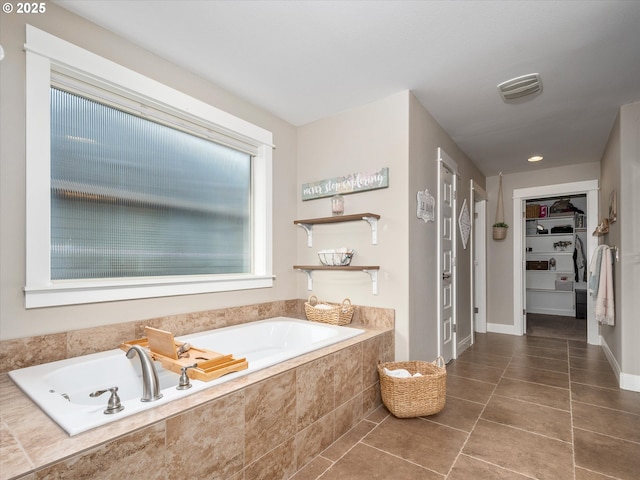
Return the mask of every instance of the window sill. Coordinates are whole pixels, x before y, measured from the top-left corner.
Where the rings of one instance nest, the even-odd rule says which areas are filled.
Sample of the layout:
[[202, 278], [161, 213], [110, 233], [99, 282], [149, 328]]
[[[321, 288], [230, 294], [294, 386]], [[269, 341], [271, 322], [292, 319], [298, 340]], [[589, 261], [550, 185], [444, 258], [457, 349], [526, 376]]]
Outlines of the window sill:
[[35, 308], [105, 302], [112, 301], [185, 295], [263, 288], [269, 288], [273, 286], [274, 275], [230, 275], [225, 276], [182, 279], [176, 278], [124, 279], [120, 281], [62, 282], [40, 287], [25, 287], [25, 308]]

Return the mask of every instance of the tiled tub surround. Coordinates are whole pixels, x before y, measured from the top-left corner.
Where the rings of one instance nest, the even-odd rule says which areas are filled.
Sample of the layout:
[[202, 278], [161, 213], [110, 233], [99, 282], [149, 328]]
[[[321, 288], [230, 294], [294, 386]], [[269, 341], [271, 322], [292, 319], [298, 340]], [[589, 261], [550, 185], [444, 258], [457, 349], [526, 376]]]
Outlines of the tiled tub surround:
[[[163, 368], [159, 362], [154, 363], [158, 379], [159, 397], [152, 401], [141, 401], [143, 376], [140, 360], [126, 356], [121, 348], [9, 371], [9, 376], [20, 389], [71, 436], [107, 424], [172, 401], [180, 401], [187, 396], [291, 359], [321, 348], [347, 340], [363, 333], [363, 329], [325, 324], [287, 317], [274, 318], [216, 329], [174, 338], [181, 344], [187, 342], [198, 348], [227, 353], [231, 352], [237, 361], [247, 360], [240, 368], [208, 381], [193, 379], [188, 389], [178, 389], [180, 369]], [[91, 397], [97, 392], [116, 386], [121, 409], [113, 414], [105, 414], [105, 397]], [[188, 359], [184, 359], [182, 366], [201, 364], [196, 350], [190, 350]]]
[[[0, 377], [0, 479], [17, 478], [114, 478], [125, 475], [148, 479], [199, 478], [216, 479], [288, 478], [354, 425], [380, 405], [376, 363], [393, 359], [393, 310], [357, 306], [352, 326], [366, 329], [365, 333], [347, 341], [324, 348], [195, 394], [87, 432], [70, 437], [22, 393], [4, 373]], [[73, 344], [75, 339], [96, 335], [97, 349], [111, 348], [123, 338], [138, 338], [145, 324], [184, 334], [240, 323], [239, 317], [251, 321], [282, 315], [303, 318], [303, 301], [293, 300], [252, 306], [157, 319], [57, 335], [60, 348], [80, 355], [92, 351], [85, 341], [84, 348]], [[9, 357], [26, 346], [52, 345], [52, 339], [40, 338], [13, 340], [0, 343], [4, 371], [31, 363], [29, 358]]]

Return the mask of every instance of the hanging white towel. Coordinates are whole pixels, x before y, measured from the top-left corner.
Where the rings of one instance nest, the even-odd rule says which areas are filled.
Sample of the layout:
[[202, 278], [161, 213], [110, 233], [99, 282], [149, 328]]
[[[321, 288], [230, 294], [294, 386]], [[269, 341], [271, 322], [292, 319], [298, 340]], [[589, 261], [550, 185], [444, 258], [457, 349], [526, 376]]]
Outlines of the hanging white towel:
[[589, 267], [589, 277], [588, 286], [590, 295], [594, 298], [596, 298], [598, 293], [600, 278], [600, 270], [602, 263], [602, 253], [604, 249], [608, 249], [608, 245], [599, 245], [593, 253]]
[[595, 309], [596, 319], [599, 323], [610, 326], [614, 326], [615, 314], [614, 292], [613, 285], [613, 271], [611, 250], [608, 246], [602, 250], [599, 277], [599, 283], [597, 292]]

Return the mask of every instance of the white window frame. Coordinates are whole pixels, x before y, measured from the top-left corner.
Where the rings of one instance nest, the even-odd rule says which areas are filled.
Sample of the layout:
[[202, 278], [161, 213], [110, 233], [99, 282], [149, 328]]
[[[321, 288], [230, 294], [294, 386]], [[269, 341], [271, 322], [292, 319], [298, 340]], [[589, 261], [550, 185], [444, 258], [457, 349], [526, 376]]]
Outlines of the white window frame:
[[[167, 86], [27, 24], [26, 29], [26, 266], [25, 307], [30, 308], [238, 290], [273, 287], [272, 248], [272, 133]], [[118, 95], [141, 100], [170, 115], [188, 119], [207, 129], [217, 141], [252, 152], [252, 272], [248, 274], [201, 275], [194, 276], [52, 281], [50, 277], [50, 93], [52, 72], [58, 72], [88, 80]]]

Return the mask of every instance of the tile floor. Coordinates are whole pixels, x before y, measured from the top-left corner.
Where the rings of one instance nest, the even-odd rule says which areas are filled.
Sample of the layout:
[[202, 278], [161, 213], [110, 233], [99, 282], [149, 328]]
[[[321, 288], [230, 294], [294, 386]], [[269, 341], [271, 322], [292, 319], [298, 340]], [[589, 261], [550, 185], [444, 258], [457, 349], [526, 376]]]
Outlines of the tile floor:
[[446, 407], [440, 414], [423, 418], [397, 420], [383, 406], [338, 440], [295, 476], [293, 480], [374, 480], [378, 479], [419, 480], [547, 479], [556, 480], [640, 479], [640, 393], [621, 390], [601, 348], [574, 341], [526, 336], [522, 337], [494, 334], [476, 335], [476, 343], [448, 366]]
[[565, 316], [527, 313], [526, 325], [527, 327], [527, 335], [539, 337], [545, 337], [558, 338], [566, 340], [574, 340], [587, 342], [587, 320], [575, 318], [574, 316]]

